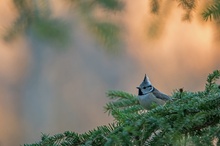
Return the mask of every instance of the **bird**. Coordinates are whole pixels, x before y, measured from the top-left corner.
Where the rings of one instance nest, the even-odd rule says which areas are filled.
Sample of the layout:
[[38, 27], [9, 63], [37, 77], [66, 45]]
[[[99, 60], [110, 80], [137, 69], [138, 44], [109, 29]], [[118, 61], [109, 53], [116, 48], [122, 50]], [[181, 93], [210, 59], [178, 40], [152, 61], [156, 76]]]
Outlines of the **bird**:
[[151, 110], [154, 106], [155, 104], [158, 105], [164, 105], [167, 101], [171, 101], [172, 99], [171, 97], [163, 93], [158, 90], [153, 86], [152, 85], [149, 79], [146, 75], [146, 73], [143, 81], [139, 86], [138, 88], [137, 86], [138, 92], [138, 99], [140, 104], [143, 108], [147, 110]]

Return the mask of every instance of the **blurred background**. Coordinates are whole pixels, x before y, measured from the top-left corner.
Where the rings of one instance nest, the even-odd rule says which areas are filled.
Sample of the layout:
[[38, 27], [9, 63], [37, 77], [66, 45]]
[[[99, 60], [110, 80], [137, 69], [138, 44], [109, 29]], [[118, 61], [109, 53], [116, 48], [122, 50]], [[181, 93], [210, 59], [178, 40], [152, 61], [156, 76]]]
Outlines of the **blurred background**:
[[153, 0], [149, 1], [143, 0], [136, 1], [102, 0], [65, 0], [61, 1], [51, 0], [2, 0], [0, 4], [0, 31], [1, 35], [0, 46], [0, 146], [20, 145], [39, 141], [42, 133], [51, 135], [68, 131], [83, 133], [100, 125], [104, 125], [112, 122], [113, 118], [104, 112], [103, 106], [109, 101], [105, 94], [109, 90], [122, 90], [133, 94], [137, 94], [136, 88], [142, 81], [145, 73], [150, 77], [152, 84], [163, 92], [170, 95], [179, 88], [189, 91], [203, 90], [207, 75], [213, 71], [220, 68], [219, 27], [219, 22], [211, 12], [208, 6], [216, 4], [215, 0], [211, 0], [203, 2], [194, 0], [188, 1], [171, 1], [167, 0], [161, 1]]

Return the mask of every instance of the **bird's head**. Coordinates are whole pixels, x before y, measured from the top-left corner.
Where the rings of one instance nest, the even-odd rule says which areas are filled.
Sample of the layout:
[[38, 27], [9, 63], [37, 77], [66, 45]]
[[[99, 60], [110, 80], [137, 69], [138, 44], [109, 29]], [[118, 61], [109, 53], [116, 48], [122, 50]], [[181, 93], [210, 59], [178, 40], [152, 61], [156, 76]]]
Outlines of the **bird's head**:
[[146, 73], [143, 81], [139, 86], [138, 88], [137, 86], [138, 91], [138, 95], [144, 95], [149, 93], [153, 91], [153, 87], [149, 79], [146, 75]]

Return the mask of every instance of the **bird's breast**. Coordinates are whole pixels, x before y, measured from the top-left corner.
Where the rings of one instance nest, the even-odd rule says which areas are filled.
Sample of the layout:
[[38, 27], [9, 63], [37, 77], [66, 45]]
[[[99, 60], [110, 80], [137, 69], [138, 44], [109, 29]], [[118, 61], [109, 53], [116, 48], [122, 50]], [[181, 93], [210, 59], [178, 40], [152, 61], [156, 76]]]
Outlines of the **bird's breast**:
[[149, 93], [145, 95], [138, 96], [138, 98], [140, 105], [144, 107], [146, 109], [151, 109], [153, 102], [154, 104], [163, 105], [165, 102], [164, 101], [158, 98], [152, 93]]

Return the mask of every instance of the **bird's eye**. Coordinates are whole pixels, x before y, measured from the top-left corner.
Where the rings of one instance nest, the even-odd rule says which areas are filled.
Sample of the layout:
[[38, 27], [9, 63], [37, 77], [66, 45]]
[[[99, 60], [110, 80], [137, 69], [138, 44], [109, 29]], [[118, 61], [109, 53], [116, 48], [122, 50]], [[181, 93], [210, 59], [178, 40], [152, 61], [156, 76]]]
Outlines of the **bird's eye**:
[[143, 87], [143, 89], [146, 89], [146, 87]]

